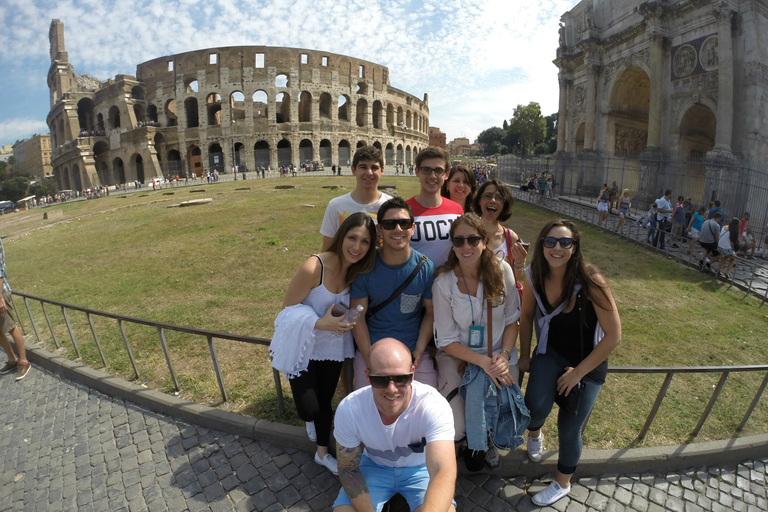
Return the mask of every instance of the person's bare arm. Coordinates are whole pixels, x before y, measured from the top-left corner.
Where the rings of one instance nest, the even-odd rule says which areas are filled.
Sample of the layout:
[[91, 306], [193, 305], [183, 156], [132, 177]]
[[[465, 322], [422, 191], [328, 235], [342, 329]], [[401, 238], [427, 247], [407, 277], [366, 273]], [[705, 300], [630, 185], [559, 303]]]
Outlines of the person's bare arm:
[[434, 319], [434, 310], [432, 300], [424, 300], [425, 313], [421, 323], [415, 349], [413, 353], [414, 361], [414, 367], [418, 367], [422, 356], [432, 336]]
[[521, 372], [529, 371], [531, 356], [531, 343], [532, 339], [534, 315], [536, 306], [536, 301], [532, 289], [532, 283], [528, 283], [523, 290], [523, 297], [519, 322], [520, 351], [518, 362], [518, 367]]
[[341, 483], [346, 493], [357, 512], [373, 512], [374, 508], [370, 496], [366, 481], [359, 468], [360, 461], [365, 447], [361, 444], [353, 448], [348, 448], [341, 445], [337, 445], [337, 457], [339, 477]]
[[362, 305], [364, 309], [352, 330], [355, 341], [356, 344], [367, 365], [367, 359], [371, 344], [370, 334], [367, 325], [366, 313], [368, 309], [369, 299], [367, 297], [359, 299], [350, 299], [350, 309], [355, 309], [358, 305]]
[[425, 495], [424, 501], [419, 512], [446, 512], [453, 509], [452, 502], [455, 490], [455, 484], [457, 476], [457, 469], [454, 442], [449, 440], [432, 441], [426, 445], [426, 462], [430, 480]]

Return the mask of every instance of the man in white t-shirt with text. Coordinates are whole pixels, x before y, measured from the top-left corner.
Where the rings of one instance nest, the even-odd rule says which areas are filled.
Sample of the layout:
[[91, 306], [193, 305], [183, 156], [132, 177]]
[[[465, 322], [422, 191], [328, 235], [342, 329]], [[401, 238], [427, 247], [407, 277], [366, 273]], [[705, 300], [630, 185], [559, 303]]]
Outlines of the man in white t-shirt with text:
[[453, 221], [464, 213], [462, 206], [455, 202], [441, 195], [441, 190], [449, 172], [450, 154], [444, 149], [433, 146], [429, 146], [420, 151], [415, 160], [415, 171], [420, 183], [420, 193], [407, 201], [413, 212], [415, 220], [414, 234], [411, 239], [411, 247], [429, 258], [438, 267], [446, 262], [451, 248], [450, 233], [450, 227]]
[[327, 251], [337, 230], [347, 217], [353, 213], [360, 212], [368, 212], [376, 221], [376, 213], [382, 204], [392, 197], [378, 190], [378, 183], [384, 172], [384, 162], [382, 153], [378, 148], [371, 146], [365, 146], [358, 149], [354, 155], [351, 170], [356, 179], [355, 189], [351, 192], [335, 198], [330, 201], [326, 209], [320, 232], [324, 237], [322, 248], [323, 252]]
[[427, 512], [432, 511], [455, 512], [454, 494], [457, 471], [453, 440], [454, 436], [452, 412], [447, 402], [433, 387], [413, 381], [414, 368], [410, 350], [402, 343], [392, 338], [385, 338], [374, 344], [369, 354], [370, 368], [365, 372], [371, 385], [351, 393], [339, 404], [334, 421], [338, 466], [342, 489], [332, 509], [336, 512], [361, 512], [380, 511], [385, 503], [398, 492], [407, 500], [411, 511]]

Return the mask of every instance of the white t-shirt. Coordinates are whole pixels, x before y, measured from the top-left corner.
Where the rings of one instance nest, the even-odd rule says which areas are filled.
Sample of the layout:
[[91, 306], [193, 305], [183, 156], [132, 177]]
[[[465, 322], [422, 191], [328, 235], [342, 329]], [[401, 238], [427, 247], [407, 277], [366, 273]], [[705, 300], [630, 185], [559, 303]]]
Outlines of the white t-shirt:
[[[434, 328], [435, 341], [438, 348], [444, 348], [451, 343], [458, 342], [474, 351], [487, 356], [487, 302], [483, 298], [483, 283], [478, 284], [477, 295], [473, 296], [460, 292], [457, 285], [458, 279], [452, 270], [441, 274], [434, 279], [433, 288]], [[501, 351], [503, 332], [506, 326], [517, 321], [520, 316], [520, 303], [512, 269], [505, 260], [497, 260], [501, 266], [505, 284], [505, 300], [501, 306], [494, 307], [492, 312], [493, 330], [492, 354], [497, 354]], [[485, 326], [482, 347], [469, 347], [469, 328], [473, 323], [477, 326]], [[518, 359], [516, 349], [513, 349], [510, 358], [510, 364], [516, 364]]]
[[347, 217], [356, 212], [368, 212], [376, 222], [377, 213], [382, 204], [391, 198], [389, 194], [382, 193], [380, 198], [376, 202], [369, 204], [362, 204], [358, 203], [351, 197], [351, 193], [348, 193], [331, 200], [326, 209], [320, 231], [322, 235], [330, 238], [334, 237], [338, 229]]
[[426, 256], [434, 262], [436, 268], [446, 262], [451, 249], [450, 230], [452, 222], [464, 213], [462, 206], [448, 198], [441, 198], [441, 206], [430, 208], [422, 206], [414, 197], [406, 201], [410, 206], [414, 215], [414, 234], [411, 239], [410, 246]]
[[355, 391], [342, 400], [337, 409], [334, 422], [334, 437], [339, 445], [353, 449], [362, 443], [365, 447], [364, 454], [375, 464], [391, 467], [420, 467], [426, 464], [425, 444], [435, 441], [454, 440], [454, 423], [452, 411], [448, 403], [434, 387], [414, 381], [412, 385], [412, 397], [406, 409], [392, 425], [384, 425], [374, 401], [372, 387], [368, 386]]

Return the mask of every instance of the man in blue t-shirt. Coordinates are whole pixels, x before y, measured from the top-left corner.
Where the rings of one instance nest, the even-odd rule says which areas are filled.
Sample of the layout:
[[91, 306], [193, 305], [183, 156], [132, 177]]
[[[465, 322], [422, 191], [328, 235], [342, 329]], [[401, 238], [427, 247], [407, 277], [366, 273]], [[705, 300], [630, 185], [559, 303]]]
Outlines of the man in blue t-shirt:
[[[426, 349], [432, 334], [433, 319], [432, 298], [432, 284], [435, 267], [433, 262], [427, 259], [405, 289], [381, 309], [358, 320], [352, 331], [359, 351], [355, 355], [355, 389], [367, 385], [365, 374], [366, 364], [371, 345], [381, 339], [390, 337], [400, 340], [411, 350], [416, 368], [414, 378], [420, 382], [436, 386], [437, 380], [434, 362]], [[422, 260], [422, 254], [409, 246], [414, 232], [414, 216], [408, 203], [397, 197], [385, 202], [378, 211], [378, 231], [382, 239], [382, 246], [378, 249], [375, 265], [371, 272], [359, 275], [353, 283], [351, 290], [351, 308], [361, 305], [372, 310], [389, 299], [393, 294], [409, 277]]]

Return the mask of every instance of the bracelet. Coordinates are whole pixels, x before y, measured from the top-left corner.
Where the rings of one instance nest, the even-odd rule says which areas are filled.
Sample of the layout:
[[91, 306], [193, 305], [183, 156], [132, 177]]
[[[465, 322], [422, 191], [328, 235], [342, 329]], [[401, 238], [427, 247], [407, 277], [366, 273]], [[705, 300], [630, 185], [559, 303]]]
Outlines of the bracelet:
[[500, 352], [500, 354], [506, 354], [509, 361], [511, 358], [511, 352], [505, 349], [502, 349]]
[[525, 267], [525, 263], [521, 264], [523, 265], [517, 266], [519, 265], [514, 265], [514, 269], [519, 270], [523, 270]]

